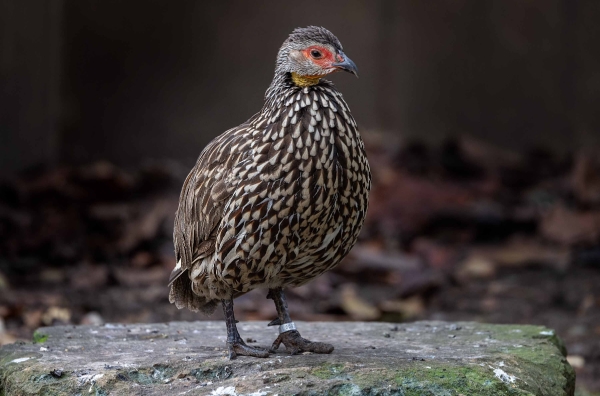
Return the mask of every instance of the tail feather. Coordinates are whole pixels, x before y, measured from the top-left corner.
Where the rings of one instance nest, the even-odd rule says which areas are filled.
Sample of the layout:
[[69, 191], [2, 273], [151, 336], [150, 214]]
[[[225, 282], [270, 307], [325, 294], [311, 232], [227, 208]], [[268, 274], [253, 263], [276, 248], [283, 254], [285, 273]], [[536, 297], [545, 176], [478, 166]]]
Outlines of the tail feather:
[[181, 258], [177, 263], [175, 267], [170, 274], [168, 286], [172, 286], [172, 285], [176, 279], [180, 277], [184, 271], [181, 267]]
[[204, 297], [199, 296], [193, 293], [189, 277], [187, 274], [187, 270], [181, 271], [171, 280], [169, 298], [170, 303], [174, 303], [177, 308], [180, 309], [186, 308], [195, 312], [202, 312], [206, 314], [211, 314], [216, 308], [219, 302], [218, 300], [208, 300]]

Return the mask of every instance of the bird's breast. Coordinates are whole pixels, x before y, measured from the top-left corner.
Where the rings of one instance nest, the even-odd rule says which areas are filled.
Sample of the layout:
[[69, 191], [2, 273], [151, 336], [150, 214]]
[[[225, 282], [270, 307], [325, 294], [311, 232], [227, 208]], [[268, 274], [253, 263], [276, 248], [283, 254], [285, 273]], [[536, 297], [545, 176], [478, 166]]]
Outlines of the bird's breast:
[[240, 181], [222, 223], [221, 246], [229, 248], [230, 252], [222, 251], [224, 260], [249, 259], [258, 271], [268, 267], [266, 263], [305, 263], [328, 259], [344, 245], [353, 245], [363, 220], [366, 209], [370, 177], [363, 145], [348, 107], [338, 93], [317, 87], [311, 87], [295, 91], [284, 98], [268, 112], [259, 114], [250, 124], [248, 130], [252, 134], [246, 155], [233, 172]]

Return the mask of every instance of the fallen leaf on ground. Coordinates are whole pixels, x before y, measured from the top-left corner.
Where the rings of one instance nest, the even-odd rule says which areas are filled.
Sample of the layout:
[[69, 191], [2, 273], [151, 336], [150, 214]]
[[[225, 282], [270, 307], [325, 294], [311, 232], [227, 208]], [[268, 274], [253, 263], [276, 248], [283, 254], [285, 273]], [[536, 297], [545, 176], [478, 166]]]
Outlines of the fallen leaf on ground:
[[586, 243], [591, 244], [600, 242], [600, 211], [588, 211], [582, 212], [573, 210], [561, 205], [557, 205], [547, 213], [543, 215], [540, 227], [541, 234], [549, 240], [560, 243], [564, 245], [573, 245], [581, 243]]
[[378, 308], [363, 299], [359, 296], [355, 286], [351, 284], [345, 284], [341, 291], [341, 308], [350, 316], [355, 320], [363, 320], [365, 321], [378, 319], [380, 316], [380, 312]]

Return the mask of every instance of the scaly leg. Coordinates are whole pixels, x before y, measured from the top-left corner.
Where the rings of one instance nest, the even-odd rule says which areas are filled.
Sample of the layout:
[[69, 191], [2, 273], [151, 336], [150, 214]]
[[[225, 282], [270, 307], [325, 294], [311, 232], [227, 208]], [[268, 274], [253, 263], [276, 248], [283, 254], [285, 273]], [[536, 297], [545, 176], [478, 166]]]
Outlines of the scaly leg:
[[312, 342], [303, 338], [295, 328], [289, 314], [286, 300], [282, 288], [270, 289], [267, 298], [273, 299], [278, 313], [278, 318], [269, 325], [280, 325], [280, 334], [274, 342], [271, 348], [270, 352], [275, 352], [283, 342], [288, 352], [293, 355], [302, 352], [311, 352], [323, 354], [330, 354], [334, 349], [332, 345], [320, 342]]
[[222, 300], [223, 310], [224, 310], [227, 330], [227, 343], [229, 354], [229, 360], [235, 359], [237, 355], [241, 355], [257, 357], [269, 357], [269, 351], [260, 348], [256, 348], [248, 346], [245, 344], [238, 332], [234, 315], [233, 303], [233, 299]]

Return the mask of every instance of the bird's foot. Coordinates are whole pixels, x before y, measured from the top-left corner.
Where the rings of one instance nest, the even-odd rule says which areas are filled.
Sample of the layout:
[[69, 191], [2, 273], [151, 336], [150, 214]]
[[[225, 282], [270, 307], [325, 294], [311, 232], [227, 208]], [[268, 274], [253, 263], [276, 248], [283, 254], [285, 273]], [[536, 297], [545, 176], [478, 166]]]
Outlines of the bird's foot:
[[334, 349], [333, 345], [320, 342], [312, 342], [302, 337], [298, 331], [292, 330], [280, 334], [274, 342], [270, 350], [271, 353], [274, 353], [282, 343], [285, 345], [287, 351], [292, 355], [304, 352], [310, 352], [322, 354], [330, 354]]
[[261, 358], [265, 358], [269, 356], [269, 351], [265, 349], [253, 347], [247, 345], [241, 340], [235, 342], [228, 342], [227, 344], [229, 353], [228, 357], [230, 361], [234, 359], [239, 355], [244, 356], [249, 356]]

